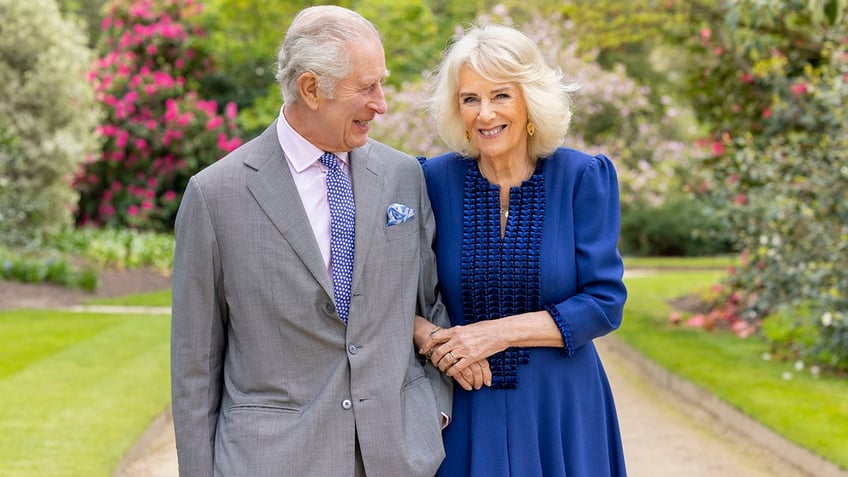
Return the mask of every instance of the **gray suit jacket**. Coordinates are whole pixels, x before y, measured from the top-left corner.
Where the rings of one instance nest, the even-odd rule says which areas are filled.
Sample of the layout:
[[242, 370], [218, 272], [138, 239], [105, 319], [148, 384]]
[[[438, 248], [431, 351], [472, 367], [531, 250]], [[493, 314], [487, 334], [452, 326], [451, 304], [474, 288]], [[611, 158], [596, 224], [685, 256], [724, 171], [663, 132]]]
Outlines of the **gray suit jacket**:
[[[188, 184], [177, 218], [173, 282], [172, 365], [173, 411], [181, 476], [353, 476], [357, 435], [366, 472], [374, 476], [433, 476], [444, 456], [440, 427], [440, 412], [451, 415], [451, 382], [430, 365], [422, 365], [417, 359], [412, 339], [415, 312], [444, 327], [450, 323], [437, 293], [435, 260], [431, 247], [435, 227], [421, 168], [415, 158], [372, 140], [350, 153], [356, 209], [356, 242], [349, 324], [342, 323], [334, 309], [332, 284], [272, 125], [263, 134], [197, 174]], [[387, 227], [387, 207], [396, 202], [417, 210], [412, 221]]]

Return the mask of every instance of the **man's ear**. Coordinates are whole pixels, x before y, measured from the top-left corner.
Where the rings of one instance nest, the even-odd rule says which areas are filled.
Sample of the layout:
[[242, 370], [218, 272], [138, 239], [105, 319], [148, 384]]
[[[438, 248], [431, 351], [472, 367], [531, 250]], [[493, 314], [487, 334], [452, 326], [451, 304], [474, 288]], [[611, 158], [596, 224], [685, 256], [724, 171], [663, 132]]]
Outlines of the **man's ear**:
[[299, 76], [297, 80], [298, 89], [303, 102], [309, 109], [314, 110], [318, 109], [320, 95], [319, 92], [318, 81], [317, 77], [313, 72], [307, 71]]

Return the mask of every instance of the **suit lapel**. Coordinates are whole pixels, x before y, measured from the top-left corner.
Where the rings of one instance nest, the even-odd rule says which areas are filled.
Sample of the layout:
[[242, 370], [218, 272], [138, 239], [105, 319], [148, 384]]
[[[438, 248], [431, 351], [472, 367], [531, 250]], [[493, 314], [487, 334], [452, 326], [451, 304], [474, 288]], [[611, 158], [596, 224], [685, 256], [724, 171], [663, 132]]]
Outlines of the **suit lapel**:
[[245, 159], [245, 164], [256, 171], [247, 179], [247, 188], [265, 213], [306, 266], [309, 271], [329, 295], [333, 297], [332, 282], [313, 234], [312, 229], [277, 137], [275, 121], [258, 139], [260, 146], [255, 154]]
[[354, 269], [352, 291], [355, 292], [357, 284], [361, 279], [368, 254], [374, 243], [373, 234], [380, 233], [385, 224], [386, 211], [384, 209], [381, 184], [381, 166], [377, 158], [372, 156], [370, 144], [366, 144], [365, 146], [352, 150], [350, 156], [352, 179], [356, 209]]

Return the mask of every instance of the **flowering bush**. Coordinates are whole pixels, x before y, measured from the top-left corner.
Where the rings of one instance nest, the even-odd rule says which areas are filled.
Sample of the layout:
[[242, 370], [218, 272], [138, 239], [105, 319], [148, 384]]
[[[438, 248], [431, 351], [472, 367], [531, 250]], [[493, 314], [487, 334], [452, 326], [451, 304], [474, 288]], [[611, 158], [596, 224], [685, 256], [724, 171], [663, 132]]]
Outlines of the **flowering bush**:
[[237, 134], [235, 105], [230, 103], [221, 108], [216, 102], [201, 98], [197, 92], [200, 79], [212, 69], [211, 61], [203, 52], [193, 46], [192, 38], [204, 33], [185, 21], [200, 10], [199, 4], [192, 0], [134, 0], [112, 2], [103, 21], [100, 50], [104, 53], [95, 63], [90, 75], [98, 99], [106, 110], [106, 120], [96, 129], [104, 142], [102, 154], [89, 158], [76, 177], [75, 185], [81, 194], [78, 218], [80, 224], [123, 226], [162, 231], [170, 229], [183, 191], [191, 174], [236, 148], [241, 142]]
[[[791, 16], [783, 4], [766, 2], [743, 2], [721, 7], [711, 16], [697, 15], [690, 24], [698, 27], [687, 39], [694, 61], [687, 84], [702, 118], [714, 131], [704, 142], [708, 155], [702, 160], [700, 183], [693, 188], [726, 205], [724, 218], [738, 234], [738, 247], [747, 251], [742, 264], [726, 279], [717, 307], [733, 311], [726, 316], [756, 324], [777, 314], [796, 313], [819, 331], [814, 341], [774, 343], [779, 346], [797, 347], [800, 355], [819, 358], [827, 365], [848, 370], [848, 327], [845, 322], [848, 308], [848, 129], [843, 105], [848, 104], [848, 30], [830, 14], [816, 13], [812, 3], [794, 1]], [[741, 302], [732, 302], [734, 296], [747, 297]], [[793, 333], [774, 334], [792, 338]]]
[[99, 118], [93, 91], [85, 77], [92, 55], [86, 44], [86, 38], [75, 24], [63, 20], [54, 0], [0, 0], [0, 121], [0, 243], [10, 246], [39, 245], [50, 235], [72, 223], [72, 205], [78, 198], [71, 185], [71, 177], [87, 153], [96, 149], [95, 137], [92, 131]]

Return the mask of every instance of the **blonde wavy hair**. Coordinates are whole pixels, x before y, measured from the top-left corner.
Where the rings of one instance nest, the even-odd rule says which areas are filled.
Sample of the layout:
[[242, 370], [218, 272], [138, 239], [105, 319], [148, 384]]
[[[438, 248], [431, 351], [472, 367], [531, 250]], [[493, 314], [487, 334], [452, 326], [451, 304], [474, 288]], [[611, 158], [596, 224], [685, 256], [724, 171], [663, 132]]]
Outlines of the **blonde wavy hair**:
[[527, 104], [528, 119], [536, 128], [535, 134], [528, 138], [528, 151], [531, 157], [538, 159], [552, 154], [563, 142], [568, 130], [572, 114], [572, 104], [570, 93], [580, 88], [575, 84], [564, 84], [561, 70], [546, 63], [537, 45], [523, 33], [509, 26], [493, 24], [484, 26], [474, 26], [457, 36], [446, 51], [442, 61], [431, 79], [430, 88], [431, 95], [426, 105], [436, 122], [440, 138], [453, 150], [475, 158], [479, 156], [477, 148], [466, 139], [465, 126], [460, 113], [458, 94], [458, 79], [463, 68], [470, 68], [487, 80], [496, 83], [515, 83], [520, 87]]

